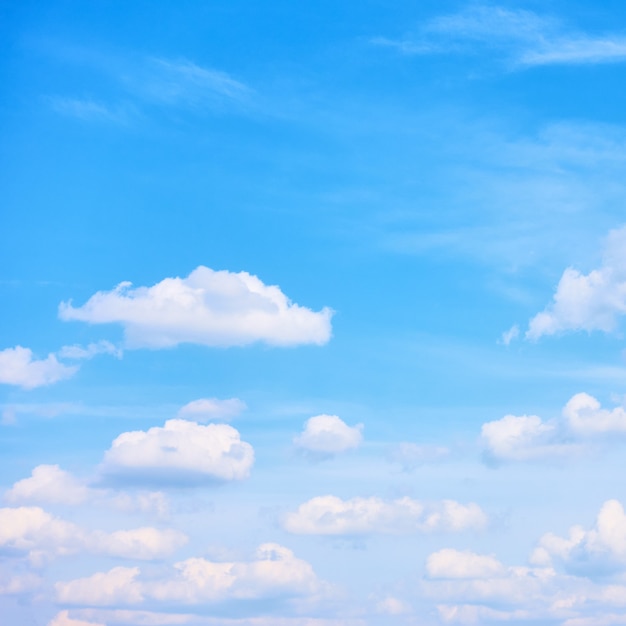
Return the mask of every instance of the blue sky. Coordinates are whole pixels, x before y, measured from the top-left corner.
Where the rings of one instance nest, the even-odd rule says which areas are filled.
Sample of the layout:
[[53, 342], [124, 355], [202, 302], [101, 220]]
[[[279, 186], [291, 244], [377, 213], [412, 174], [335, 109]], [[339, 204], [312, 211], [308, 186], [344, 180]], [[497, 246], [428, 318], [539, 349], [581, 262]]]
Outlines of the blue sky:
[[26, 2], [4, 2], [1, 11], [0, 189], [3, 209], [0, 233], [0, 612], [9, 623], [30, 626], [350, 626], [480, 624], [607, 626], [626, 623], [626, 497], [622, 476], [626, 436], [626, 372], [623, 317], [626, 312], [626, 10], [621, 2], [307, 2]]

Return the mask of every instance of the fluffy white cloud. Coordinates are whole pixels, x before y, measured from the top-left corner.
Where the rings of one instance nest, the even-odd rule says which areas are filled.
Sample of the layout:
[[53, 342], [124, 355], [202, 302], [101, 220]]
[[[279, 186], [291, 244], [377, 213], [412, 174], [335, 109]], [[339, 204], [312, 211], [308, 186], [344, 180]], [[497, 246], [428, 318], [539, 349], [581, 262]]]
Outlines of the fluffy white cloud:
[[141, 491], [136, 493], [118, 492], [106, 489], [91, 488], [68, 472], [63, 470], [57, 465], [41, 465], [34, 468], [30, 477], [17, 481], [5, 494], [5, 499], [11, 503], [38, 503], [76, 505], [88, 502], [93, 505], [102, 506], [128, 512], [139, 511], [145, 513], [154, 513], [160, 516], [164, 516], [168, 513], [169, 507], [167, 497], [161, 492], [149, 492]]
[[614, 331], [618, 323], [618, 318], [626, 313], [626, 226], [610, 232], [607, 242], [602, 266], [586, 275], [572, 268], [567, 268], [561, 277], [551, 304], [544, 310], [530, 320], [526, 337], [535, 340], [545, 335], [552, 335], [560, 332], [585, 330], [589, 331], [598, 330], [606, 332]]
[[5, 497], [10, 503], [25, 502], [37, 502], [56, 503], [74, 505], [82, 503], [88, 499], [90, 490], [84, 484], [69, 473], [63, 470], [57, 465], [41, 465], [34, 468], [30, 477], [16, 482], [11, 489], [6, 492]]
[[120, 323], [124, 328], [128, 348], [167, 348], [183, 343], [192, 343], [210, 346], [240, 346], [260, 341], [274, 346], [290, 346], [304, 344], [324, 344], [330, 339], [332, 312], [328, 307], [316, 312], [291, 302], [277, 286], [267, 286], [259, 278], [245, 272], [235, 273], [214, 270], [200, 265], [185, 278], [167, 278], [151, 287], [131, 288], [131, 283], [123, 282], [112, 291], [95, 293], [82, 307], [75, 307], [69, 302], [60, 304], [59, 313], [62, 320], [78, 320], [94, 324]]
[[356, 448], [361, 444], [363, 438], [362, 434], [363, 424], [358, 424], [352, 428], [337, 416], [333, 415], [320, 415], [309, 418], [302, 433], [294, 438], [294, 446], [311, 453], [321, 455], [332, 455]]
[[78, 369], [78, 366], [68, 366], [59, 362], [54, 354], [49, 354], [47, 358], [38, 360], [33, 358], [32, 350], [19, 346], [14, 348], [8, 348], [0, 351], [0, 384], [13, 385], [28, 389], [44, 386], [69, 378], [75, 374]]
[[41, 587], [44, 579], [32, 573], [24, 573], [26, 574], [21, 574], [6, 576], [0, 576], [0, 596], [5, 595], [19, 595], [31, 592]]
[[573, 396], [562, 409], [562, 418], [545, 422], [537, 415], [523, 416], [508, 415], [500, 419], [482, 424], [481, 437], [487, 460], [522, 461], [574, 454], [583, 450], [584, 446], [604, 435], [626, 435], [626, 411], [621, 405], [611, 410], [603, 409], [597, 399], [585, 393], [580, 393]]
[[598, 572], [602, 574], [618, 569], [624, 570], [626, 566], [626, 516], [622, 504], [616, 500], [609, 500], [604, 503], [598, 514], [594, 528], [586, 530], [579, 526], [572, 526], [567, 539], [547, 532], [541, 539], [531, 559], [534, 563], [550, 566], [554, 557], [568, 569], [588, 575]]
[[107, 533], [100, 531], [86, 531], [74, 524], [55, 517], [38, 507], [0, 508], [0, 548], [7, 548], [26, 553], [33, 562], [39, 563], [53, 556], [60, 556], [84, 552], [134, 559], [152, 559], [167, 556], [186, 543], [187, 537], [178, 531], [172, 530], [160, 530], [148, 527]]
[[325, 592], [329, 586], [318, 579], [310, 564], [296, 557], [292, 551], [280, 545], [267, 543], [259, 547], [253, 560], [236, 562], [215, 562], [200, 558], [191, 558], [175, 564], [170, 572], [162, 578], [141, 579], [139, 569], [119, 567], [89, 577], [56, 584], [57, 600], [66, 604], [103, 606], [118, 605], [135, 605], [141, 603], [144, 599], [165, 604], [207, 605], [231, 600], [249, 600], [311, 596]]
[[229, 420], [238, 415], [247, 408], [245, 403], [237, 398], [232, 398], [223, 400], [215, 398], [203, 398], [188, 403], [179, 410], [177, 414], [178, 418], [204, 422], [215, 420]]
[[442, 531], [455, 532], [473, 529], [483, 529], [489, 519], [479, 506], [473, 503], [466, 505], [450, 500], [433, 503], [424, 503], [407, 497], [391, 501], [387, 501], [374, 497], [343, 500], [334, 496], [319, 496], [300, 505], [296, 511], [287, 514], [284, 519], [284, 528], [289, 532], [297, 534], [344, 535], [378, 533], [400, 533]]
[[48, 624], [48, 626], [106, 626], [101, 622], [96, 622], [73, 619], [69, 617], [68, 611], [60, 611]]
[[573, 396], [563, 408], [563, 415], [571, 431], [582, 436], [611, 433], [615, 434], [622, 433], [626, 434], [626, 411], [620, 406], [612, 410], [602, 409], [597, 399], [585, 393], [580, 393]]
[[481, 437], [486, 454], [489, 459], [514, 461], [521, 461], [565, 454], [575, 451], [573, 444], [559, 442], [560, 434], [556, 424], [543, 422], [541, 418], [535, 415], [527, 416], [521, 416], [507, 415], [501, 419], [485, 423], [481, 429]]
[[146, 431], [135, 431], [123, 433], [116, 438], [105, 455], [104, 468], [106, 472], [148, 480], [170, 479], [191, 481], [204, 479], [223, 480], [239, 480], [247, 477], [254, 461], [254, 452], [251, 444], [241, 441], [239, 432], [229, 425], [219, 424], [200, 425], [194, 422], [178, 419], [167, 420], [164, 427], [154, 427]]

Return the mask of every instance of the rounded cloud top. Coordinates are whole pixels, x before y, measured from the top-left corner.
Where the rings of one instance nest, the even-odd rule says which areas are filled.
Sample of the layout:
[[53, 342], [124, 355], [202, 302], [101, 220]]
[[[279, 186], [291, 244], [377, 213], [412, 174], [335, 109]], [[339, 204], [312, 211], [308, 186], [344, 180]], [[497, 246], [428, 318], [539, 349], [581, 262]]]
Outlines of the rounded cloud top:
[[123, 433], [116, 438], [105, 455], [104, 468], [107, 473], [136, 479], [163, 480], [179, 479], [194, 481], [208, 479], [223, 481], [244, 479], [248, 476], [254, 460], [254, 452], [251, 444], [241, 441], [239, 432], [229, 425], [219, 424], [200, 425], [194, 422], [178, 419], [167, 420], [163, 427], [154, 427], [146, 431], [134, 431]]
[[332, 310], [326, 307], [318, 312], [291, 302], [278, 286], [266, 286], [259, 278], [246, 272], [216, 271], [200, 265], [185, 278], [166, 278], [153, 286], [132, 288], [132, 283], [122, 282], [114, 290], [97, 292], [83, 306], [75, 307], [69, 302], [60, 303], [59, 314], [61, 319], [82, 321], [94, 324], [120, 323], [124, 328], [128, 348], [169, 348], [184, 342], [221, 347], [246, 345], [257, 342], [278, 346], [292, 346], [304, 344], [326, 344], [330, 339]]

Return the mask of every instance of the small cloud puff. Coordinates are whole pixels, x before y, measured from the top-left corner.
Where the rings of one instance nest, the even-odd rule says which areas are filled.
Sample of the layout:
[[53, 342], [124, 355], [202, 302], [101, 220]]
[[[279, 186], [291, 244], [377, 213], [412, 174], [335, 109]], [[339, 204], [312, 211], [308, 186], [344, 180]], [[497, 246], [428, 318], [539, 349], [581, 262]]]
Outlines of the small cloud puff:
[[140, 568], [119, 567], [84, 578], [55, 583], [57, 600], [66, 604], [99, 606], [136, 605], [148, 600], [167, 605], [177, 604], [190, 605], [210, 605], [231, 600], [276, 600], [315, 595], [328, 590], [328, 585], [318, 579], [309, 563], [296, 557], [292, 551], [280, 545], [268, 543], [260, 545], [252, 561], [226, 562], [216, 562], [201, 558], [191, 558], [177, 563], [160, 579], [150, 578], [142, 580]]
[[210, 480], [224, 481], [239, 480], [247, 478], [254, 461], [254, 452], [251, 444], [241, 441], [239, 432], [229, 425], [219, 424], [200, 425], [194, 422], [178, 419], [167, 420], [163, 427], [154, 427], [146, 431], [135, 431], [123, 433], [114, 440], [110, 448], [105, 454], [103, 468], [105, 474], [120, 478], [144, 481], [195, 483]]
[[224, 347], [248, 345], [259, 341], [274, 346], [292, 346], [306, 344], [323, 345], [330, 340], [332, 312], [328, 307], [316, 312], [291, 302], [278, 286], [266, 286], [260, 279], [246, 272], [215, 271], [200, 265], [185, 278], [167, 278], [151, 287], [132, 288], [129, 282], [120, 283], [114, 290], [95, 293], [83, 306], [75, 307], [69, 302], [60, 303], [59, 312], [60, 319], [88, 322], [92, 324], [119, 323], [124, 327], [127, 348], [169, 348], [185, 343]]
[[5, 384], [17, 386], [28, 389], [49, 385], [71, 377], [78, 371], [78, 366], [68, 366], [59, 362], [54, 354], [49, 354], [47, 358], [36, 360], [31, 349], [20, 346], [9, 348], [0, 351], [0, 384]]
[[358, 424], [352, 428], [337, 416], [324, 414], [309, 418], [302, 433], [294, 438], [294, 445], [301, 450], [321, 457], [329, 456], [357, 448], [362, 442], [363, 424]]
[[221, 400], [216, 398], [203, 398], [188, 403], [178, 411], [177, 417], [183, 419], [188, 419], [200, 422], [206, 422], [216, 420], [223, 420], [227, 421], [238, 415], [247, 408], [245, 403], [237, 398], [233, 398]]
[[473, 503], [463, 505], [451, 499], [433, 503], [425, 503], [406, 497], [390, 501], [374, 497], [343, 500], [337, 497], [328, 495], [314, 498], [300, 505], [296, 511], [287, 514], [284, 519], [283, 526], [289, 532], [296, 534], [329, 535], [382, 534], [397, 534], [417, 532], [454, 532], [483, 529], [487, 524], [488, 518], [479, 506]]
[[567, 268], [561, 277], [551, 304], [531, 319], [526, 334], [527, 339], [536, 340], [545, 335], [552, 335], [569, 331], [590, 331], [598, 330], [608, 333], [616, 330], [618, 318], [626, 314], [626, 226], [610, 232], [605, 248], [604, 261], [602, 266], [586, 275], [573, 268]]

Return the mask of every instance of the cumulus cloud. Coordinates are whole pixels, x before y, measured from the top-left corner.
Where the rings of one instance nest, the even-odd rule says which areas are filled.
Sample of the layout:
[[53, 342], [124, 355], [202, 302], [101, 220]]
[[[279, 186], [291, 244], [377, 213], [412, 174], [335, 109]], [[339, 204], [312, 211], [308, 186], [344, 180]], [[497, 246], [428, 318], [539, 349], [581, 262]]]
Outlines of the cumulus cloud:
[[163, 427], [154, 427], [146, 431], [132, 431], [119, 435], [105, 454], [103, 470], [108, 474], [149, 481], [164, 481], [171, 480], [189, 482], [212, 480], [224, 481], [244, 479], [248, 476], [254, 461], [254, 452], [251, 444], [241, 441], [239, 432], [229, 425], [219, 424], [200, 425], [194, 422], [178, 419], [167, 420]]
[[83, 306], [74, 307], [71, 302], [63, 302], [59, 308], [60, 319], [84, 321], [92, 324], [119, 323], [124, 327], [127, 348], [168, 348], [183, 343], [191, 343], [209, 346], [240, 346], [261, 342], [275, 346], [292, 346], [304, 344], [325, 344], [330, 339], [332, 312], [328, 307], [316, 312], [291, 302], [277, 286], [267, 286], [257, 277], [245, 272], [215, 271], [201, 265], [185, 278], [167, 278], [150, 287], [133, 288], [129, 282], [123, 282], [111, 291], [101, 291], [92, 296]]
[[122, 492], [90, 487], [84, 482], [78, 479], [57, 465], [41, 465], [34, 468], [30, 477], [18, 481], [3, 495], [9, 503], [33, 503], [77, 505], [88, 502], [92, 505], [107, 507], [128, 512], [154, 513], [160, 516], [164, 516], [168, 513], [169, 507], [167, 497], [161, 492], [153, 492], [142, 491], [135, 493]]
[[39, 507], [19, 507], [17, 508], [0, 508], [0, 547], [25, 554], [35, 563], [40, 563], [51, 557], [87, 552], [117, 557], [148, 560], [167, 556], [186, 543], [187, 537], [176, 530], [160, 530], [148, 527], [107, 533], [100, 531], [86, 531], [74, 524], [53, 516]]
[[576, 448], [571, 444], [560, 442], [560, 431], [555, 423], [546, 423], [537, 415], [523, 416], [507, 415], [500, 419], [483, 424], [481, 430], [481, 436], [487, 460], [523, 461], [562, 455], [573, 452]]
[[152, 577], [143, 579], [139, 568], [118, 567], [104, 573], [56, 584], [57, 601], [67, 604], [103, 606], [118, 605], [136, 605], [145, 600], [164, 604], [209, 605], [230, 600], [250, 600], [288, 598], [316, 595], [327, 591], [329, 586], [318, 578], [309, 563], [296, 557], [292, 551], [277, 544], [268, 543], [260, 545], [252, 561], [226, 562], [217, 562], [195, 557], [176, 563], [166, 575], [158, 579]]
[[210, 398], [202, 398], [188, 403], [178, 411], [177, 417], [183, 419], [189, 419], [200, 422], [206, 422], [216, 420], [229, 420], [238, 415], [247, 408], [245, 403], [237, 398], [224, 399]]
[[589, 531], [580, 526], [574, 526], [570, 529], [569, 536], [564, 538], [548, 532], [543, 536], [532, 556], [532, 562], [543, 565], [551, 565], [553, 559], [558, 560], [567, 570], [588, 575], [596, 573], [605, 574], [626, 568], [626, 516], [622, 504], [616, 500], [608, 500], [602, 506], [597, 516], [595, 526]]
[[[422, 585], [425, 595], [437, 600], [441, 617], [447, 622], [473, 623], [475, 619], [496, 620], [507, 620], [524, 615], [515, 612], [522, 610], [527, 618], [547, 617], [547, 609], [569, 585], [550, 568], [537, 568], [513, 566], [506, 566], [493, 556], [449, 549], [445, 549], [430, 555], [427, 560], [426, 571], [427, 577]], [[468, 606], [474, 607], [469, 612]]]
[[28, 389], [49, 385], [68, 378], [74, 375], [79, 368], [76, 366], [68, 366], [59, 362], [54, 354], [49, 354], [47, 358], [38, 360], [34, 358], [33, 352], [29, 349], [20, 346], [9, 348], [0, 351], [0, 384], [5, 384], [17, 386]]
[[603, 434], [626, 434], [626, 412], [623, 407], [619, 406], [611, 410], [603, 409], [597, 399], [585, 393], [580, 393], [573, 396], [564, 407], [563, 415], [570, 429], [575, 433], [584, 436]]
[[362, 438], [363, 424], [358, 424], [353, 427], [349, 426], [337, 416], [324, 414], [312, 417], [306, 421], [304, 431], [293, 440], [296, 447], [306, 452], [322, 456], [332, 455], [356, 448], [362, 443]]
[[568, 331], [590, 331], [598, 330], [608, 333], [616, 330], [619, 318], [626, 313], [626, 226], [610, 232], [606, 243], [602, 266], [586, 275], [573, 268], [567, 268], [561, 277], [552, 301], [546, 308], [531, 319], [526, 334], [526, 338], [535, 340], [545, 335], [552, 335]]
[[94, 606], [127, 605], [139, 604], [143, 601], [141, 586], [136, 580], [141, 570], [137, 567], [116, 567], [106, 572], [100, 572], [91, 576], [66, 582], [57, 582], [55, 586], [57, 601], [64, 604], [90, 605]]
[[34, 468], [30, 477], [16, 482], [5, 494], [5, 498], [12, 503], [29, 501], [75, 505], [85, 502], [89, 496], [89, 488], [69, 473], [63, 470], [57, 465], [41, 465]]
[[581, 452], [593, 441], [598, 441], [608, 435], [626, 435], [626, 411], [620, 405], [611, 410], [603, 409], [597, 399], [585, 393], [574, 394], [562, 409], [562, 418], [545, 421], [535, 415], [526, 415], [520, 416], [508, 415], [498, 420], [482, 424], [481, 435], [486, 461], [524, 461], [575, 454]]
[[316, 497], [300, 505], [296, 511], [287, 513], [282, 524], [287, 531], [296, 534], [335, 535], [345, 535], [379, 533], [395, 534], [417, 532], [454, 532], [483, 529], [487, 524], [488, 518], [479, 506], [473, 503], [464, 505], [452, 500], [445, 500], [433, 503], [425, 503], [406, 497], [390, 501], [374, 497], [343, 500], [331, 495]]

